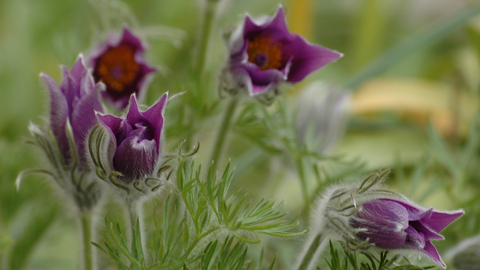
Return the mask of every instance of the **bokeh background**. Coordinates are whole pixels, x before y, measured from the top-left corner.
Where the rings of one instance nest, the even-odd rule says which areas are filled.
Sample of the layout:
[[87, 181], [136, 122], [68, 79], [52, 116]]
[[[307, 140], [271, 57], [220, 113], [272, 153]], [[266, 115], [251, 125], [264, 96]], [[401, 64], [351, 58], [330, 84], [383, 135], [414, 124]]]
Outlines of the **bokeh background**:
[[[321, 80], [351, 93], [346, 130], [329, 153], [357, 163], [354, 167], [326, 161], [322, 166], [333, 182], [344, 176], [350, 181], [370, 171], [389, 166], [393, 170], [387, 184], [420, 203], [442, 209], [465, 208], [466, 216], [445, 230], [446, 240], [435, 244], [443, 253], [460, 241], [480, 233], [480, 204], [477, 198], [480, 191], [480, 137], [479, 133], [480, 27], [479, 2], [463, 0], [308, 0], [220, 0], [217, 14], [211, 37], [206, 65], [209, 76], [215, 79], [227, 56], [222, 34], [241, 20], [246, 12], [254, 17], [274, 14], [280, 2], [285, 7], [290, 30], [302, 35], [312, 42], [342, 52], [343, 58], [321, 70], [313, 73], [303, 82], [285, 91], [286, 100], [291, 112], [295, 113], [297, 97], [310, 82]], [[102, 40], [103, 34], [125, 23], [132, 25], [148, 40], [151, 49], [147, 55], [150, 63], [163, 67], [149, 88], [146, 103], [151, 105], [165, 90], [174, 93], [192, 90], [189, 76], [199, 37], [204, 3], [199, 0], [123, 0], [79, 1], [37, 0], [0, 0], [0, 269], [77, 269], [79, 236], [76, 222], [48, 180], [40, 176], [28, 176], [17, 193], [14, 181], [21, 170], [42, 166], [43, 158], [40, 152], [23, 142], [28, 137], [28, 122], [41, 123], [48, 112], [48, 96], [37, 75], [43, 71], [60, 82], [60, 63], [70, 67], [80, 52], [87, 53], [91, 46]], [[300, 186], [293, 166], [284, 158], [272, 155], [244, 136], [232, 134], [232, 145], [226, 154], [237, 168], [234, 189], [241, 187], [256, 200], [263, 197], [287, 200], [287, 210], [296, 215], [302, 203]], [[212, 129], [219, 123], [220, 104], [196, 126], [194, 138], [202, 143], [199, 158], [208, 157], [213, 135]], [[271, 254], [291, 254], [279, 258], [279, 269], [284, 269], [301, 240], [267, 240], [263, 242]], [[176, 109], [166, 113], [168, 146], [172, 150], [184, 139], [178, 132]], [[207, 95], [209, 99], [217, 100], [216, 89]], [[108, 202], [105, 209], [117, 209], [114, 202]], [[105, 269], [113, 269], [105, 258]]]

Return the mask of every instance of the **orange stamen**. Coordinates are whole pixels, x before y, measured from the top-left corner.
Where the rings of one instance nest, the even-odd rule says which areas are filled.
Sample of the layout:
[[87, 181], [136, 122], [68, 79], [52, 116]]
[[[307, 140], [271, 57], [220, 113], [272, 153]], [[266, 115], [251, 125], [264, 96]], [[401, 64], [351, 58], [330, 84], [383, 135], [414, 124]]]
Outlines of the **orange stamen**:
[[282, 67], [282, 44], [279, 42], [274, 42], [271, 38], [265, 37], [255, 37], [254, 39], [249, 41], [247, 51], [248, 57], [248, 61], [257, 65], [261, 70], [272, 69], [278, 69]]
[[96, 71], [96, 79], [105, 83], [107, 87], [119, 92], [122, 92], [126, 86], [130, 85], [136, 79], [140, 69], [140, 65], [135, 61], [134, 56], [135, 52], [131, 45], [121, 44], [116, 47], [111, 47], [98, 59]]

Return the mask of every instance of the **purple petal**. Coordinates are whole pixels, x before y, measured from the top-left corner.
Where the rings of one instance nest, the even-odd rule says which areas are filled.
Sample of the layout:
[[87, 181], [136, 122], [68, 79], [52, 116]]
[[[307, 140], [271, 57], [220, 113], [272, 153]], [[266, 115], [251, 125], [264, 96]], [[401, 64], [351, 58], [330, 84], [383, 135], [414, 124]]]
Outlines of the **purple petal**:
[[84, 55], [80, 54], [75, 63], [71, 69], [70, 73], [73, 79], [79, 84], [81, 80], [83, 74], [86, 70], [84, 65], [84, 61], [83, 56]]
[[419, 220], [423, 218], [426, 214], [432, 213], [432, 209], [426, 210], [423, 209], [407, 202], [402, 201], [393, 199], [383, 199], [381, 200], [394, 202], [399, 204], [406, 208], [408, 212], [408, 219], [411, 221]]
[[131, 125], [133, 126], [134, 124], [147, 121], [145, 117], [143, 116], [138, 107], [137, 100], [135, 95], [131, 95], [130, 100], [130, 106], [126, 117], [126, 121]]
[[423, 233], [417, 231], [414, 227], [410, 226], [404, 231], [407, 233], [406, 243], [407, 243], [416, 247], [419, 249], [423, 249], [425, 245], [425, 237], [423, 234]]
[[418, 207], [409, 203], [397, 200], [391, 199], [383, 199], [386, 200], [393, 201], [402, 205], [406, 208], [409, 213], [409, 220], [421, 220], [422, 224], [423, 224], [438, 233], [455, 220], [464, 214], [464, 210], [450, 211], [433, 211], [433, 207], [428, 210], [425, 210]]
[[100, 102], [100, 92], [103, 85], [98, 84], [96, 88], [85, 96], [81, 98], [72, 112], [71, 119], [71, 123], [74, 137], [78, 152], [80, 164], [82, 166], [84, 166], [86, 161], [86, 150], [85, 143], [86, 137], [88, 133], [97, 123], [96, 112], [103, 112], [102, 106]]
[[410, 221], [409, 224], [417, 230], [417, 231], [422, 233], [425, 237], [425, 239], [443, 239], [445, 238], [441, 235], [437, 233], [437, 232], [426, 226], [424, 224], [422, 221]]
[[259, 67], [253, 64], [248, 63], [244, 67], [250, 76], [253, 85], [257, 85], [262, 86], [268, 85], [271, 83], [277, 83], [285, 80], [286, 78], [284, 71], [273, 69], [260, 70]]
[[404, 230], [408, 227], [408, 212], [404, 207], [394, 202], [377, 200], [376, 200], [363, 204], [361, 209], [350, 219], [349, 224], [355, 229], [366, 229], [366, 231], [357, 232], [358, 237], [363, 240], [369, 239], [370, 242], [385, 248], [398, 248], [405, 244], [407, 234]]
[[131, 182], [135, 179], [139, 179], [153, 172], [158, 157], [158, 153], [155, 140], [148, 140], [142, 139], [145, 129], [136, 129], [131, 133], [129, 137], [124, 140], [117, 148], [114, 159], [114, 165], [115, 169], [123, 174], [122, 180], [127, 183]]
[[134, 46], [138, 50], [143, 52], [147, 47], [147, 46], [143, 44], [141, 40], [133, 34], [131, 30], [127, 27], [124, 27], [123, 32], [123, 34], [121, 40], [116, 44], [114, 45], [117, 45], [124, 42], [128, 43]]
[[[94, 91], [95, 87], [98, 87], [95, 84], [95, 82], [92, 74], [91, 71], [86, 71], [85, 75], [81, 78], [80, 83], [80, 90], [79, 88], [80, 96], [82, 97], [88, 93], [92, 91]], [[105, 90], [105, 85], [102, 83], [98, 83], [102, 85], [100, 93], [104, 92]]]
[[270, 28], [289, 33], [288, 27], [287, 27], [285, 19], [285, 13], [283, 8], [284, 7], [280, 5], [278, 9], [276, 14], [273, 19], [268, 26]]
[[304, 79], [310, 73], [342, 57], [342, 54], [319, 45], [311, 44], [301, 37], [296, 35], [295, 40], [289, 43], [284, 45], [284, 50], [287, 55], [291, 53], [292, 57], [291, 67], [289, 72], [287, 81], [294, 82], [298, 82]]
[[430, 241], [426, 241], [425, 246], [423, 250], [423, 252], [444, 268], [446, 267], [445, 263], [444, 263], [435, 247]]
[[352, 228], [359, 229], [366, 229], [366, 231], [361, 231], [356, 234], [360, 239], [364, 240], [368, 239], [370, 243], [374, 243], [376, 245], [380, 247], [387, 248], [398, 248], [404, 245], [407, 237], [407, 233], [403, 229], [399, 230], [394, 226], [382, 224], [375, 223], [370, 221], [368, 222], [364, 220], [351, 219], [349, 223]]
[[282, 6], [280, 6], [274, 18], [270, 17], [266, 20], [254, 22], [249, 16], [246, 16], [244, 26], [243, 33], [244, 37], [246, 37], [253, 32], [266, 29], [276, 31], [282, 32], [282, 34], [289, 34], [289, 32], [285, 21], [285, 17], [284, 10]]
[[152, 124], [155, 130], [155, 133], [154, 138], [158, 146], [159, 146], [160, 142], [161, 134], [163, 127], [164, 121], [163, 114], [167, 100], [168, 100], [168, 92], [164, 94], [163, 94], [161, 98], [151, 107], [146, 111], [143, 114], [146, 119]]
[[394, 202], [389, 201], [385, 201], [380, 199], [381, 200], [374, 200], [363, 204], [361, 211], [357, 212], [356, 217], [367, 220], [375, 222], [381, 224], [389, 224], [397, 226], [401, 224], [403, 229], [406, 229], [408, 226], [408, 213], [406, 209], [401, 205]]
[[68, 163], [70, 156], [68, 139], [66, 133], [66, 123], [68, 116], [68, 106], [67, 102], [58, 85], [51, 77], [44, 73], [41, 73], [40, 76], [44, 81], [49, 91], [50, 95], [51, 108], [50, 109], [50, 126], [55, 137], [58, 145], [63, 156], [65, 162]]
[[433, 212], [427, 220], [422, 219], [421, 222], [438, 233], [455, 220], [464, 214], [464, 210], [457, 210], [459, 211], [447, 212], [433, 211]]
[[62, 70], [63, 76], [62, 81], [60, 87], [61, 92], [62, 92], [66, 99], [69, 109], [68, 115], [71, 115], [75, 100], [79, 98], [80, 94], [79, 90], [79, 86], [70, 74], [65, 66], [62, 66]]

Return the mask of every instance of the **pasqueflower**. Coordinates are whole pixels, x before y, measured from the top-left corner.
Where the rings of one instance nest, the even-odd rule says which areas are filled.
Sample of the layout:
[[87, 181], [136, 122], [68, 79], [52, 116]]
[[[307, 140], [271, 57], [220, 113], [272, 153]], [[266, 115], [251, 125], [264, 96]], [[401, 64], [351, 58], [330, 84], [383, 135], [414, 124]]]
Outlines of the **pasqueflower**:
[[[103, 111], [99, 98], [99, 94], [104, 88], [104, 84], [95, 84], [91, 73], [85, 69], [82, 55], [80, 55], [70, 71], [64, 66], [62, 66], [63, 78], [60, 86], [47, 74], [41, 72], [40, 76], [45, 82], [49, 91], [51, 104], [50, 113], [50, 127], [54, 135], [64, 160], [67, 165], [72, 162], [72, 154], [77, 152], [77, 157], [81, 165], [85, 166], [85, 138], [89, 130], [98, 123], [95, 115], [95, 111], [99, 112]], [[73, 138], [76, 146], [76, 150], [71, 149], [67, 133], [67, 120], [71, 126]]]
[[107, 161], [110, 166], [110, 170], [120, 173], [119, 179], [126, 184], [130, 184], [136, 180], [142, 180], [147, 177], [153, 175], [155, 169], [161, 159], [162, 145], [162, 133], [164, 121], [163, 114], [168, 96], [166, 92], [154, 105], [144, 112], [140, 111], [134, 94], [130, 99], [130, 106], [126, 115], [122, 118], [111, 115], [98, 114], [97, 116], [101, 124], [106, 131], [110, 146], [107, 155]]
[[229, 61], [224, 73], [224, 87], [235, 89], [239, 88], [244, 89], [253, 97], [276, 89], [277, 84], [284, 82], [299, 82], [312, 72], [341, 57], [342, 54], [318, 45], [311, 44], [299, 35], [290, 33], [285, 22], [284, 9], [280, 6], [275, 16], [254, 20], [247, 15], [243, 23], [232, 34], [229, 41]]
[[158, 69], [148, 65], [144, 57], [144, 51], [148, 48], [139, 38], [135, 36], [129, 28], [124, 27], [122, 37], [114, 36], [109, 36], [104, 43], [98, 45], [94, 51], [90, 54], [88, 63], [93, 69], [93, 75], [96, 82], [102, 81], [106, 86], [106, 91], [101, 95], [114, 106], [122, 110], [128, 105], [129, 98], [132, 94], [136, 94], [140, 98], [143, 96], [150, 82], [150, 75]]
[[355, 235], [362, 240], [367, 240], [379, 247], [389, 249], [413, 249], [422, 252], [444, 268], [445, 266], [431, 240], [444, 239], [444, 237], [438, 233], [452, 222], [463, 215], [463, 211], [452, 211], [454, 212], [432, 210], [434, 208], [424, 208], [409, 202], [405, 201], [388, 198], [383, 198], [366, 202], [361, 205], [358, 212], [353, 215], [349, 221], [349, 226], [355, 230], [359, 230]]
[[464, 214], [464, 210], [446, 211], [440, 211], [420, 206], [403, 196], [381, 186], [380, 182], [385, 178], [389, 171], [385, 170], [381, 172], [367, 176], [361, 184], [342, 185], [334, 186], [327, 191], [319, 202], [316, 217], [317, 231], [325, 235], [332, 231], [344, 239], [346, 246], [354, 250], [360, 248], [367, 250], [376, 248], [401, 253], [420, 254], [430, 259], [439, 266], [445, 268], [445, 264], [431, 241], [445, 238], [439, 233], [447, 226]]
[[63, 79], [59, 86], [48, 74], [41, 73], [40, 76], [46, 84], [50, 95], [50, 114], [48, 126], [38, 126], [32, 123], [29, 128], [34, 138], [33, 142], [43, 150], [51, 166], [44, 170], [28, 170], [21, 173], [17, 179], [17, 187], [19, 187], [23, 174], [27, 172], [43, 173], [49, 175], [74, 202], [79, 210], [91, 210], [97, 203], [101, 195], [101, 190], [96, 184], [87, 163], [86, 138], [91, 129], [98, 123], [95, 112], [102, 112], [102, 106], [100, 102], [100, 92], [105, 88], [102, 83], [95, 84], [93, 77], [90, 71], [85, 68], [82, 55], [80, 55], [70, 71], [62, 65]]

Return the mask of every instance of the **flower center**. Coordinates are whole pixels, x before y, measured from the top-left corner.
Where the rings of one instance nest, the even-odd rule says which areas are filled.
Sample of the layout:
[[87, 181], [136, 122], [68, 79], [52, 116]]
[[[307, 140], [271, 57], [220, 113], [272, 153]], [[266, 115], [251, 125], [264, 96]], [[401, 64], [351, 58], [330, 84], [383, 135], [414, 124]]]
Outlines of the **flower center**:
[[282, 65], [282, 44], [279, 42], [274, 42], [271, 38], [265, 37], [256, 37], [252, 40], [249, 40], [247, 51], [248, 57], [248, 61], [257, 65], [260, 70], [273, 69], [279, 69]]
[[133, 83], [137, 76], [140, 70], [140, 65], [135, 61], [134, 54], [135, 53], [134, 48], [126, 44], [121, 44], [117, 46], [109, 48], [98, 60], [96, 68], [95, 77], [96, 81], [101, 81], [107, 85], [107, 87], [116, 91], [121, 92], [129, 85]]

